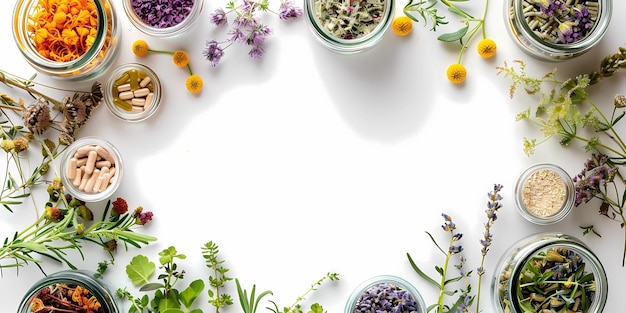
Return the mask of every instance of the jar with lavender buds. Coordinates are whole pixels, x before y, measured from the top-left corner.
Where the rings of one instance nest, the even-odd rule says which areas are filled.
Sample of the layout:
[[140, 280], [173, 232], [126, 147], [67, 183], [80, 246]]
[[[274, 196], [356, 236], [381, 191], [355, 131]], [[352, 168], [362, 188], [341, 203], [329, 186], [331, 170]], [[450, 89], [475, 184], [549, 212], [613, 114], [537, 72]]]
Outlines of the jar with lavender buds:
[[202, 11], [204, 0], [181, 0], [163, 1], [141, 0], [123, 0], [123, 6], [126, 14], [130, 22], [140, 31], [152, 37], [167, 38], [178, 36], [187, 33], [196, 23]]
[[348, 300], [345, 307], [344, 313], [361, 313], [384, 312], [407, 313], [426, 313], [426, 306], [421, 295], [415, 287], [407, 281], [399, 277], [391, 275], [381, 275], [369, 279], [363, 282], [353, 291]]
[[526, 53], [540, 60], [553, 62], [562, 61], [576, 57], [588, 51], [598, 43], [604, 35], [609, 25], [612, 13], [612, 0], [508, 0], [504, 6], [505, 19], [510, 35], [517, 45]]
[[560, 312], [593, 313], [599, 313], [603, 311], [606, 302], [608, 291], [608, 283], [605, 271], [600, 261], [590, 248], [577, 238], [562, 233], [547, 232], [529, 236], [520, 240], [512, 245], [504, 254], [497, 265], [491, 287], [492, 291], [492, 297], [496, 313]]

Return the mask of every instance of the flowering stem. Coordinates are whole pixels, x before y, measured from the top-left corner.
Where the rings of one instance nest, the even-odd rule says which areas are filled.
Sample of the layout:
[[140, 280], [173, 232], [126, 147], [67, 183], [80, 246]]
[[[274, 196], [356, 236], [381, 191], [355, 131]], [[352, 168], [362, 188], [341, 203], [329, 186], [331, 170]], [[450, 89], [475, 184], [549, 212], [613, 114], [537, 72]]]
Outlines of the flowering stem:
[[[19, 88], [27, 92], [32, 95], [36, 95], [37, 97], [42, 98], [58, 106], [62, 105], [62, 103], [32, 88], [35, 83], [32, 79], [30, 80], [26, 80], [17, 76], [8, 73], [4, 71], [0, 70], [0, 81], [5, 83]], [[45, 87], [53, 88], [45, 85], [38, 84]]]
[[[450, 258], [452, 254], [450, 252], [446, 253], [446, 254], [442, 270], [441, 278], [440, 283], [440, 288], [438, 300], [438, 307], [437, 312], [439, 313], [443, 313], [443, 309], [444, 305], [443, 304], [445, 293], [445, 287], [447, 276], [447, 271], [449, 263]], [[449, 245], [451, 247], [455, 241], [455, 237], [453, 235], [450, 240]]]

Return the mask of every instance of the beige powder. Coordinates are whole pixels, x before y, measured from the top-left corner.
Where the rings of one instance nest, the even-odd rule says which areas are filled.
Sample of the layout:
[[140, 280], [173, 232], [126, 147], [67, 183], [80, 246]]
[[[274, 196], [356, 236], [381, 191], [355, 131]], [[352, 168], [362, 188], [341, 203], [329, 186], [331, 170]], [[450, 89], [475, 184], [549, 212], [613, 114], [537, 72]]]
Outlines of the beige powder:
[[546, 217], [554, 215], [562, 208], [566, 198], [566, 186], [561, 177], [554, 171], [546, 169], [542, 169], [532, 173], [524, 183], [522, 193], [522, 200], [529, 213], [538, 217]]

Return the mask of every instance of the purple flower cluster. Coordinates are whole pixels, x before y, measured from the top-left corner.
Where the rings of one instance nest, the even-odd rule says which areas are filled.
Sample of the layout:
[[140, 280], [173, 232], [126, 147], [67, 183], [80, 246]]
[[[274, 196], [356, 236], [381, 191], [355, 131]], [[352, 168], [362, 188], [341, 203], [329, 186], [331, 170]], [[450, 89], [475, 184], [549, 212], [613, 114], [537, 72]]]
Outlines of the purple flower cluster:
[[544, 3], [540, 3], [539, 5], [541, 12], [558, 23], [557, 33], [558, 37], [558, 41], [555, 43], [574, 43], [584, 38], [591, 30], [594, 23], [591, 17], [587, 6], [580, 3], [568, 8], [564, 0], [548, 0], [547, 5]]
[[547, 6], [541, 3], [540, 5], [542, 13], [550, 17], [557, 15], [561, 15], [559, 14], [567, 9], [566, 8], [564, 1], [560, 0], [550, 0]]
[[[442, 212], [442, 216], [445, 222], [441, 227], [445, 232], [449, 232], [452, 236], [451, 238], [451, 242], [459, 241], [463, 237], [462, 233], [456, 232], [455, 233], [456, 227], [455, 223], [452, 221], [452, 217]], [[454, 245], [450, 244], [448, 248], [448, 254], [457, 254], [463, 252], [463, 247], [460, 245]]]
[[[212, 67], [218, 66], [224, 54], [224, 49], [234, 43], [246, 45], [250, 47], [248, 54], [251, 58], [261, 58], [265, 51], [262, 45], [265, 41], [273, 32], [271, 28], [261, 23], [259, 19], [256, 15], [258, 11], [268, 11], [268, 4], [267, 0], [260, 2], [253, 0], [243, 0], [243, 3], [235, 8], [233, 3], [229, 4], [231, 10], [227, 12], [220, 8], [216, 9], [210, 16], [210, 23], [217, 26], [228, 25], [227, 13], [236, 12], [236, 16], [232, 23], [232, 27], [228, 32], [229, 38], [223, 43], [227, 46], [223, 48], [222, 43], [212, 40], [207, 41], [203, 54], [205, 59], [209, 61]], [[278, 14], [279, 18], [283, 20], [293, 20], [301, 16], [303, 12], [301, 8], [295, 6], [292, 0], [282, 0]]]
[[131, 0], [131, 5], [134, 11], [141, 20], [152, 27], [161, 28], [166, 28], [175, 26], [182, 22], [190, 13], [194, 5], [194, 0]]
[[597, 195], [606, 191], [607, 184], [613, 182], [618, 170], [616, 166], [610, 163], [608, 156], [601, 154], [592, 154], [591, 158], [587, 160], [583, 169], [573, 180], [575, 184], [575, 200], [574, 205], [579, 206], [580, 204], [587, 203]]
[[361, 295], [356, 304], [353, 313], [380, 313], [384, 312], [393, 313], [423, 313], [418, 310], [417, 302], [411, 293], [391, 283], [381, 283], [370, 288]]

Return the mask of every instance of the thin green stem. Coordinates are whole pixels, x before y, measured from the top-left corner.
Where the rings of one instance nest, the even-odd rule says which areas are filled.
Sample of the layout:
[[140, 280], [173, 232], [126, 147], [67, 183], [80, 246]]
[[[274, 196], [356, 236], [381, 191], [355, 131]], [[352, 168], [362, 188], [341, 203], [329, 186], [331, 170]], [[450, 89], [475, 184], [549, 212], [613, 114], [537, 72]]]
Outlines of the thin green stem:
[[[440, 289], [438, 299], [438, 307], [437, 312], [439, 313], [443, 313], [443, 309], [444, 305], [443, 305], [445, 293], [445, 284], [447, 275], [447, 271], [449, 264], [450, 258], [452, 254], [449, 251], [446, 255], [443, 266], [442, 271], [442, 273], [440, 283]], [[449, 244], [449, 246], [452, 246], [454, 241], [454, 237], [451, 237]]]

